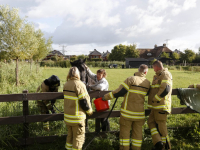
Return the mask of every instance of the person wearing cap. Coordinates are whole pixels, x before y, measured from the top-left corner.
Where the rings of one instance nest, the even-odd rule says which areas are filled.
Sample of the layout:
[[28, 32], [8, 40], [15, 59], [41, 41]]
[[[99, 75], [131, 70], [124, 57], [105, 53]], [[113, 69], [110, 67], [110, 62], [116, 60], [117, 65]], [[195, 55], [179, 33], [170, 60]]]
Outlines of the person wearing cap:
[[148, 71], [148, 66], [142, 63], [139, 67], [138, 71], [134, 75], [129, 77], [123, 82], [121, 84], [117, 89], [109, 93], [105, 94], [102, 98], [102, 100], [106, 100], [115, 98], [120, 97], [124, 97], [124, 99], [121, 105], [120, 116], [120, 122], [119, 120], [120, 128], [120, 133], [119, 137], [120, 145], [120, 150], [129, 150], [130, 144], [130, 132], [132, 129], [132, 135], [131, 146], [133, 150], [141, 150], [142, 140], [142, 126], [144, 125], [145, 121], [145, 114], [144, 105], [145, 97], [150, 88], [150, 81], [145, 78], [146, 75]]
[[[57, 75], [53, 75], [47, 79], [44, 80], [41, 85], [37, 88], [37, 92], [39, 93], [46, 92], [58, 92], [58, 88], [60, 85], [60, 80]], [[43, 114], [49, 114], [49, 111], [51, 111], [51, 113], [55, 113], [55, 109], [54, 111], [53, 107], [56, 101], [56, 99], [51, 99], [53, 100], [37, 100], [37, 104], [40, 110], [40, 113]], [[43, 122], [43, 129], [48, 131], [49, 129], [49, 122], [47, 121], [45, 122]]]
[[167, 115], [171, 113], [171, 103], [172, 83], [172, 76], [168, 69], [163, 67], [163, 65], [161, 61], [158, 60], [153, 63], [153, 68], [156, 74], [157, 75], [154, 75], [152, 83], [151, 88], [148, 95], [148, 108], [151, 109], [151, 112], [148, 119], [148, 125], [150, 129], [153, 143], [154, 147], [153, 150], [160, 150], [167, 149], [167, 150], [171, 149], [170, 139], [169, 138], [167, 130]]
[[77, 67], [71, 67], [67, 76], [67, 81], [64, 86], [63, 90], [64, 98], [64, 121], [68, 130], [68, 131], [65, 148], [66, 149], [80, 150], [82, 147], [84, 143], [85, 137], [85, 124], [86, 114], [90, 116], [91, 114], [92, 116], [93, 112], [90, 102], [90, 97], [88, 93], [85, 85], [80, 79], [80, 73]]
[[[107, 80], [106, 79], [106, 75], [107, 77], [106, 71], [103, 69], [101, 69], [97, 70], [96, 74], [91, 71], [88, 66], [84, 64], [86, 68], [86, 72], [89, 77], [94, 81], [94, 84], [90, 85], [87, 85], [88, 89], [93, 90], [104, 91], [108, 91], [109, 85]], [[106, 118], [101, 118], [102, 131], [110, 131], [110, 124], [108, 119], [106, 122]], [[110, 105], [110, 100], [108, 100], [108, 104]], [[104, 124], [105, 122], [105, 126]]]

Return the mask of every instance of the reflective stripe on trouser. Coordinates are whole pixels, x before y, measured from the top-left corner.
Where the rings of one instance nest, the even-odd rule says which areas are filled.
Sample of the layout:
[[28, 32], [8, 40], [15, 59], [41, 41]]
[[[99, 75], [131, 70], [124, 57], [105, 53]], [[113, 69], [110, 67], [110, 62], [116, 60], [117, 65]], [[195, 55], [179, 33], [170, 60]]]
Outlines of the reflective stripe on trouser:
[[[81, 150], [84, 143], [85, 137], [85, 123], [83, 120], [83, 122], [78, 124], [74, 126], [69, 126], [66, 122], [67, 130], [68, 130], [65, 148], [67, 149], [74, 150]], [[66, 146], [72, 146], [67, 148]]]
[[49, 128], [49, 122], [47, 121], [48, 122], [43, 122], [43, 128]]
[[[147, 122], [149, 127], [151, 131], [152, 139], [154, 146], [157, 142], [161, 141], [165, 144], [165, 143], [168, 144], [169, 145], [169, 149], [171, 149], [171, 146], [167, 131], [167, 127], [166, 123], [167, 119], [167, 113], [161, 112], [158, 111], [160, 110], [151, 110], [151, 112], [149, 116], [148, 122]], [[164, 143], [164, 140], [168, 142], [166, 143], [166, 142]]]
[[140, 150], [141, 149], [142, 141], [142, 126], [144, 125], [144, 121], [143, 119], [138, 121], [134, 121], [126, 120], [124, 117], [120, 116], [120, 137], [119, 135], [120, 141], [120, 150], [129, 150], [130, 148], [130, 131], [132, 128], [132, 136], [131, 145], [132, 149], [136, 150]]

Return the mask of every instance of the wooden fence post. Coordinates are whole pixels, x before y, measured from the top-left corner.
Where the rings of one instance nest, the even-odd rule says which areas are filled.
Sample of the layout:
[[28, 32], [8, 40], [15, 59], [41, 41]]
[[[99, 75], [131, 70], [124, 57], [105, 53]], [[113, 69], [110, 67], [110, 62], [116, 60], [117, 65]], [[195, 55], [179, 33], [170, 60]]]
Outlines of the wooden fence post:
[[28, 90], [24, 90], [23, 93], [23, 114], [24, 120], [23, 127], [24, 135], [23, 135], [25, 147], [26, 145], [26, 141], [29, 136], [29, 125], [26, 121], [26, 116], [29, 115], [29, 111], [28, 102], [27, 96]]

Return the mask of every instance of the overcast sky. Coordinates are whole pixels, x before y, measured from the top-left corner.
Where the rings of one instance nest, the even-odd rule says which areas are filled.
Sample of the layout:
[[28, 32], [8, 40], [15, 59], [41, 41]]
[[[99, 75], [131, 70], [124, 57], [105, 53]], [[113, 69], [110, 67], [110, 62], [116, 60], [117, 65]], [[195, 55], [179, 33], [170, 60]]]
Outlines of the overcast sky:
[[34, 23], [36, 27], [41, 29], [45, 33], [45, 37], [53, 36], [53, 49], [60, 50], [65, 46], [66, 54], [71, 55], [89, 54], [89, 51], [96, 49], [101, 52], [111, 51], [114, 46], [120, 44], [137, 44], [137, 48], [153, 48], [156, 43], [159, 47], [160, 46], [167, 41], [168, 47], [172, 50], [177, 49], [183, 51], [188, 48], [197, 52], [200, 45], [200, 1], [194, 0], [97, 0], [21, 0], [0, 0], [0, 5], [8, 5], [11, 7], [19, 8], [21, 17], [28, 16], [27, 20]]

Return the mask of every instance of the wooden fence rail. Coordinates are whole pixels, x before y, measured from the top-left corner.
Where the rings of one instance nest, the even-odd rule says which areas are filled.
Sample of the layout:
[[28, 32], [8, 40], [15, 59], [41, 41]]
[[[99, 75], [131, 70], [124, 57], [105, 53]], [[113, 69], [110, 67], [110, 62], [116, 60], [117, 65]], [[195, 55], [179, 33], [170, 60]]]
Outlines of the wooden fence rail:
[[[29, 100], [41, 100], [60, 99], [64, 99], [63, 94], [62, 92], [56, 92], [58, 93], [53, 92], [39, 93], [30, 93], [29, 94], [27, 90], [24, 90], [23, 93], [17, 94], [12, 94], [0, 95], [0, 104], [1, 106], [1, 102], [9, 102], [22, 101], [23, 103], [23, 116], [4, 117], [0, 117], [0, 125], [19, 124], [23, 124], [23, 129], [24, 135], [23, 133], [23, 138], [18, 139], [18, 144], [21, 145], [29, 145], [35, 143], [35, 142], [40, 143], [53, 142], [57, 138], [59, 138], [59, 136], [54, 136], [34, 137], [29, 137], [29, 123], [39, 122], [50, 121], [59, 121], [64, 119], [64, 115], [63, 113], [53, 114], [30, 115], [29, 114], [29, 109], [28, 104], [29, 106]], [[106, 118], [109, 112], [110, 111], [106, 111], [104, 112], [94, 112], [92, 116], [87, 116], [87, 119], [95, 118], [95, 131], [97, 131], [100, 127], [100, 118]], [[182, 114], [193, 113], [197, 113], [197, 112], [186, 107], [183, 107], [179, 108], [172, 108], [172, 114]], [[102, 96], [111, 91], [93, 91], [89, 93], [91, 99], [98, 97], [102, 97]], [[120, 111], [113, 111], [110, 116], [111, 117], [119, 117], [120, 115]], [[176, 95], [178, 94], [178, 90], [173, 88], [172, 95]], [[150, 114], [150, 110], [146, 108], [145, 113], [146, 116]], [[67, 135], [62, 135], [63, 138]], [[90, 134], [92, 133], [87, 133]]]

